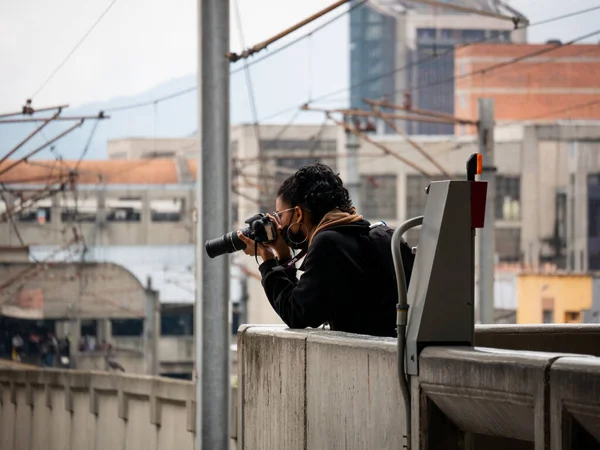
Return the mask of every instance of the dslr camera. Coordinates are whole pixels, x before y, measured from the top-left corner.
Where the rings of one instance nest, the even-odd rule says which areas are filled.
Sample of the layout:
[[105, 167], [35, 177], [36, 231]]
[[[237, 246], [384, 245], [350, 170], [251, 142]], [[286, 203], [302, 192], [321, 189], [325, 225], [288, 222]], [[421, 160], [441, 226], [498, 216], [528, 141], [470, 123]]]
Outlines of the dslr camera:
[[[259, 244], [271, 243], [277, 239], [277, 230], [271, 220], [264, 213], [259, 213], [247, 219], [245, 222], [248, 226], [240, 231], [244, 234], [243, 235], [253, 240]], [[246, 244], [238, 238], [237, 231], [231, 231], [221, 237], [206, 241], [205, 246], [205, 250], [210, 258], [214, 258], [218, 256], [242, 250], [246, 248]]]

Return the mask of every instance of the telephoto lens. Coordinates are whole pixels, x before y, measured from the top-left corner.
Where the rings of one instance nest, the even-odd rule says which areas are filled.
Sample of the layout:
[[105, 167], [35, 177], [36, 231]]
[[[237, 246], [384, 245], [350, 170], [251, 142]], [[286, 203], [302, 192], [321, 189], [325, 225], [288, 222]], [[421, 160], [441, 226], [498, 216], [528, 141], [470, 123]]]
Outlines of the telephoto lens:
[[[221, 237], [206, 241], [205, 245], [205, 249], [209, 257], [214, 258], [229, 253], [233, 253], [245, 249], [246, 245], [238, 236], [236, 231], [232, 231]], [[247, 228], [241, 231], [246, 235], [250, 229]]]

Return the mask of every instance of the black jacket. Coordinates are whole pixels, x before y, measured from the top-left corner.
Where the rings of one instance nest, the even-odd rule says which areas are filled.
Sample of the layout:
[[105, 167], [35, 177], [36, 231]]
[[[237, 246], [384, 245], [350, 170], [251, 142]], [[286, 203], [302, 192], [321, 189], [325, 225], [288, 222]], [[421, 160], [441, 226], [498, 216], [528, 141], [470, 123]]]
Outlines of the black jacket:
[[[282, 320], [291, 328], [318, 327], [328, 321], [332, 330], [379, 336], [395, 336], [397, 292], [395, 272], [391, 252], [391, 239], [393, 230], [384, 226], [377, 227], [369, 233], [369, 223], [363, 220], [352, 224], [338, 226], [322, 231], [315, 236], [300, 270], [304, 272], [298, 280], [295, 267], [284, 271], [272, 271], [277, 264], [275, 260], [266, 261], [258, 267], [262, 275], [262, 283], [269, 301]], [[412, 255], [409, 247], [405, 245], [402, 250], [408, 283], [412, 269]]]

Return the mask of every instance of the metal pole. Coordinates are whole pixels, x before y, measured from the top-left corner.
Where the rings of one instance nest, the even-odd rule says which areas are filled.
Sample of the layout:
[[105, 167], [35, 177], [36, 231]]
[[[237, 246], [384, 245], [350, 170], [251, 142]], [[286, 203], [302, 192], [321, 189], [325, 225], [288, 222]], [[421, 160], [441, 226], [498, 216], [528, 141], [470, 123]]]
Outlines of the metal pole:
[[196, 450], [228, 450], [229, 444], [229, 260], [226, 256], [210, 261], [203, 248], [203, 243], [208, 239], [223, 235], [230, 230], [229, 109], [229, 62], [225, 56], [229, 49], [229, 2], [221, 0], [198, 0], [199, 26], [198, 69], [199, 115], [198, 124], [200, 148], [198, 155], [197, 192], [196, 203], [198, 212], [196, 254], [197, 271], [196, 298]]
[[159, 374], [159, 361], [158, 349], [160, 326], [160, 308], [158, 292], [153, 289], [151, 279], [149, 276], [147, 280], [147, 285], [145, 289], [146, 303], [144, 327], [144, 370], [146, 374], [155, 376]]
[[152, 310], [153, 330], [151, 346], [152, 346], [152, 375], [156, 376], [160, 375], [160, 365], [159, 344], [161, 328], [161, 318], [160, 303], [159, 292], [153, 289], [150, 293], [152, 301]]
[[360, 147], [359, 138], [354, 134], [346, 131], [346, 148], [348, 156], [347, 161], [347, 176], [346, 185], [350, 195], [353, 204], [357, 210], [358, 213], [361, 214], [360, 195], [360, 177], [358, 165], [358, 151]]
[[479, 276], [478, 289], [480, 320], [482, 324], [489, 324], [494, 323], [494, 282], [495, 248], [495, 186], [496, 168], [494, 164], [494, 100], [489, 98], [479, 98], [478, 105], [479, 123], [478, 127], [479, 151], [482, 155], [483, 166], [480, 180], [488, 182], [485, 217], [485, 227], [478, 233], [479, 239]]

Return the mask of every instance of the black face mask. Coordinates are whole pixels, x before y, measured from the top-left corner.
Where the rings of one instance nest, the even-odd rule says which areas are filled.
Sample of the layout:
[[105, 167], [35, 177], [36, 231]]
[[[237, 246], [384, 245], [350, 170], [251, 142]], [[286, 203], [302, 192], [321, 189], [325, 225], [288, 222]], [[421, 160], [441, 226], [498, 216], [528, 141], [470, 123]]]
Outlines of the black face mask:
[[294, 228], [298, 227], [298, 231], [292, 231], [289, 225], [284, 226], [281, 231], [282, 237], [286, 244], [291, 248], [295, 250], [302, 250], [308, 248], [308, 238], [301, 231], [304, 227], [301, 225], [294, 224]]

